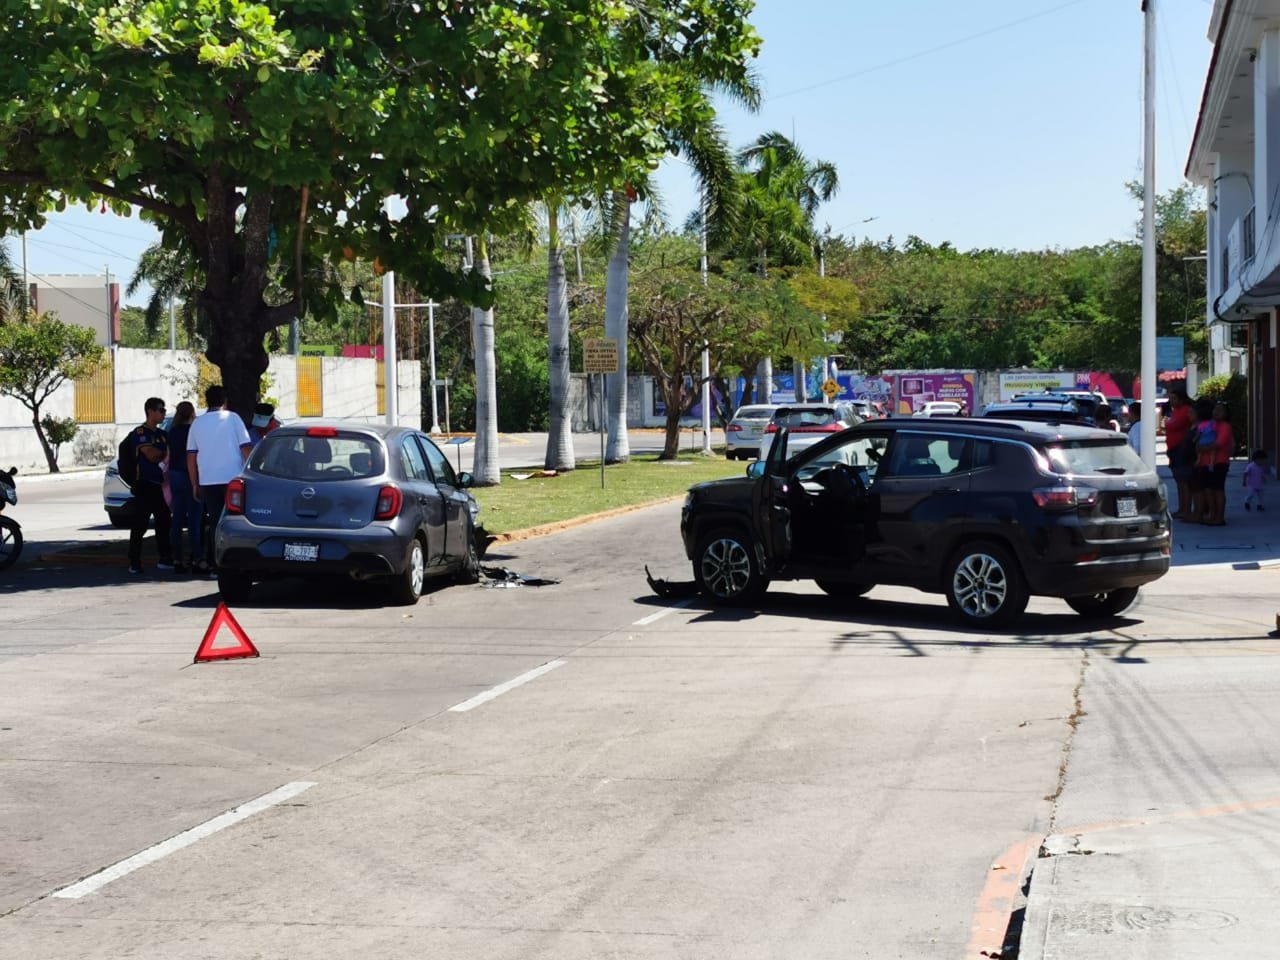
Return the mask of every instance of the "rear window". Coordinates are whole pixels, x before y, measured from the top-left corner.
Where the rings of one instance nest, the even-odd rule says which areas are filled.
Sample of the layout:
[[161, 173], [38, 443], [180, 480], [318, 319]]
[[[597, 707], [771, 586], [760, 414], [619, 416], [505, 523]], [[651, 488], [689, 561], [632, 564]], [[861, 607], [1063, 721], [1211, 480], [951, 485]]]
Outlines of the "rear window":
[[335, 436], [281, 435], [278, 431], [268, 435], [254, 448], [249, 465], [252, 470], [270, 476], [311, 481], [338, 480], [378, 476], [385, 471], [381, 444], [375, 439], [359, 434], [339, 434]]
[[1045, 454], [1052, 472], [1065, 475], [1118, 475], [1135, 474], [1147, 472], [1145, 464], [1123, 438], [1109, 439], [1089, 440], [1058, 441], [1045, 447]]
[[808, 426], [819, 426], [829, 424], [836, 420], [836, 415], [834, 410], [827, 408], [820, 408], [816, 409], [788, 409], [780, 410], [773, 416], [773, 422], [779, 427], [794, 428]]
[[766, 419], [770, 418], [776, 408], [772, 406], [746, 406], [738, 409], [734, 416], [734, 419]]

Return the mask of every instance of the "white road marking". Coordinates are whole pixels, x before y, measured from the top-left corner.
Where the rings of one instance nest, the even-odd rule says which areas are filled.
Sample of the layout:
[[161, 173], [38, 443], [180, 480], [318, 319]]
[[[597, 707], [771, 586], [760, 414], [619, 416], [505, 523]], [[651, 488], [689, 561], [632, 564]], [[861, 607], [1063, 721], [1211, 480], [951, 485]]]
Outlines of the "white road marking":
[[449, 712], [465, 712], [473, 709], [560, 666], [564, 665], [566, 661], [560, 660], [553, 660], [500, 685], [496, 686], [473, 697], [449, 708]]
[[298, 781], [289, 783], [267, 794], [256, 798], [100, 871], [76, 883], [55, 891], [50, 895], [55, 898], [78, 899], [96, 891], [109, 883], [268, 808], [295, 797], [316, 784], [312, 782]]
[[654, 613], [635, 621], [633, 625], [637, 625], [641, 626], [653, 623], [678, 609], [684, 608], [693, 604], [695, 599], [691, 597], [678, 601], [671, 605]]

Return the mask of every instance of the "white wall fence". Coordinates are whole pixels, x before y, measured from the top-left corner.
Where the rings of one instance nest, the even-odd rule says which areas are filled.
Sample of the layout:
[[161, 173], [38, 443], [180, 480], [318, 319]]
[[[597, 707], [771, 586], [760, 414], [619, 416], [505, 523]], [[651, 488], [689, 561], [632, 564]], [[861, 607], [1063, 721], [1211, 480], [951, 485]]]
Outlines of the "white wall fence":
[[[188, 351], [149, 350], [117, 348], [113, 351], [115, 422], [82, 424], [74, 440], [59, 450], [59, 468], [102, 465], [114, 457], [120, 438], [144, 419], [144, 402], [149, 396], [164, 398], [171, 414], [179, 401], [189, 400], [203, 413], [203, 396], [197, 396], [197, 362]], [[304, 358], [320, 364], [320, 409], [323, 417], [378, 421], [386, 419], [379, 413], [378, 362], [374, 359], [338, 357]], [[24, 472], [46, 472], [47, 466], [27, 408], [11, 397], [0, 397], [0, 467], [16, 466]], [[282, 420], [299, 419], [298, 358], [290, 355], [272, 355], [269, 362], [269, 397], [275, 401], [277, 417]], [[398, 363], [398, 421], [404, 425], [422, 426], [420, 362], [403, 360]], [[75, 413], [75, 385], [66, 382], [42, 406], [40, 414], [72, 419]]]

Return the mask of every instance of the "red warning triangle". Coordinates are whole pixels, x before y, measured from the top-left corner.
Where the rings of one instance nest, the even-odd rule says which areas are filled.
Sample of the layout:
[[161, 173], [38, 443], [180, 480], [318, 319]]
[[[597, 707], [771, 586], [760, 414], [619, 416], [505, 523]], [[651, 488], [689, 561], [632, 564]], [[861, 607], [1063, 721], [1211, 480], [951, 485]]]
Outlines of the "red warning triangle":
[[[224, 603], [220, 602], [194, 658], [195, 663], [238, 658], [259, 657], [259, 652]], [[227, 627], [235, 641], [234, 645], [214, 645], [220, 630], [223, 626]]]

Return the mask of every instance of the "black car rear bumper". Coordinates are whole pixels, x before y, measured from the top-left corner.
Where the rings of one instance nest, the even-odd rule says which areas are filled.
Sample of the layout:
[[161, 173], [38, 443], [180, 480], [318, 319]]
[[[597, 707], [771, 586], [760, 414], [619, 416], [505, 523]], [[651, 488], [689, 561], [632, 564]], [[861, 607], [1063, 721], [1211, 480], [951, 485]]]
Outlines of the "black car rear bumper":
[[1143, 585], [1158, 579], [1167, 573], [1170, 565], [1170, 556], [1162, 550], [1158, 549], [1144, 552], [1103, 557], [1091, 561], [1067, 563], [1042, 562], [1023, 566], [1031, 592], [1036, 595], [1056, 597], [1078, 596]]

